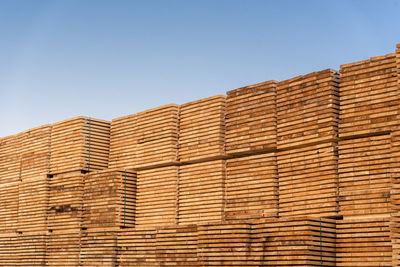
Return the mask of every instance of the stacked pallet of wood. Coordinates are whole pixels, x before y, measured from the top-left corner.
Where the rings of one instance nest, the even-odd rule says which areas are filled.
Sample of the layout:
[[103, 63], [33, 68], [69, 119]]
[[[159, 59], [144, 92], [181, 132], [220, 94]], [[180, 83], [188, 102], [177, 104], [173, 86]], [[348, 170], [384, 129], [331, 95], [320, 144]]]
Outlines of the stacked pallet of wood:
[[19, 249], [18, 236], [16, 232], [10, 232], [8, 233], [0, 233], [0, 266], [10, 266], [14, 267], [19, 265], [19, 255], [18, 251]]
[[389, 54], [384, 56], [374, 57], [367, 60], [341, 65], [341, 76], [340, 92], [341, 108], [340, 116], [341, 122], [339, 126], [340, 130], [340, 137], [345, 138], [358, 135], [364, 135], [377, 133], [391, 130], [393, 126], [397, 124], [399, 119], [398, 110], [398, 106], [400, 103], [400, 97], [398, 93], [397, 72], [395, 54]]
[[197, 225], [186, 225], [184, 226], [177, 226], [163, 227], [158, 229], [156, 236], [156, 257], [159, 262], [160, 266], [198, 266], [197, 247], [198, 233], [197, 229]]
[[391, 210], [390, 202], [391, 178], [391, 163], [392, 159], [391, 150], [391, 138], [388, 133], [387, 135], [383, 135], [353, 139], [345, 140], [339, 142], [339, 158], [338, 162], [339, 182], [339, 200], [340, 214], [347, 219], [359, 217], [374, 217], [390, 216]]
[[180, 120], [179, 143], [179, 160], [182, 162], [194, 162], [209, 159], [216, 159], [225, 155], [225, 96], [218, 95], [216, 96], [207, 98], [183, 104], [180, 109]]
[[4, 184], [10, 182], [17, 182], [20, 177], [20, 168], [21, 138], [21, 134], [18, 134], [1, 138], [0, 139], [0, 184]]
[[18, 236], [18, 247], [15, 252], [18, 256], [18, 264], [14, 266], [46, 266], [45, 255], [46, 257], [46, 247], [47, 237], [45, 233], [39, 234], [22, 234]]
[[225, 212], [225, 220], [243, 219], [267, 217], [274, 217], [278, 216], [278, 182], [277, 165], [275, 152], [270, 153], [244, 157], [227, 160], [225, 190], [226, 197]]
[[83, 208], [83, 221], [82, 226], [86, 228], [111, 227], [133, 227], [135, 224], [136, 187], [136, 174], [131, 172], [119, 171], [102, 170], [85, 174], [84, 179]]
[[79, 266], [80, 262], [80, 252], [81, 236], [80, 229], [72, 229], [68, 230], [62, 230], [50, 231], [47, 237], [46, 259], [47, 265], [45, 266]]
[[117, 260], [117, 238], [118, 228], [91, 228], [83, 231], [82, 230], [81, 237], [80, 266], [108, 266], [112, 267], [116, 266]]
[[160, 266], [157, 259], [156, 254], [156, 228], [140, 229], [127, 229], [123, 229], [118, 232], [118, 247], [120, 248], [118, 252], [118, 258], [119, 266], [124, 267], [132, 266], [141, 267], [153, 267]]
[[33, 178], [44, 174], [48, 174], [49, 172], [51, 132], [52, 126], [50, 125], [45, 125], [35, 128], [22, 132], [20, 136], [21, 140], [21, 154], [20, 175], [22, 179], [29, 178]]
[[338, 221], [337, 226], [336, 255], [337, 259], [336, 266], [346, 266], [350, 267], [359, 266], [392, 266], [392, 247], [389, 226], [389, 218], [371, 218], [367, 219], [357, 219]]
[[392, 159], [391, 164], [391, 207], [390, 228], [392, 241], [393, 257], [393, 266], [400, 266], [400, 127], [397, 125], [391, 133], [391, 155]]
[[109, 163], [108, 167], [112, 169], [123, 169], [136, 166], [136, 156], [137, 142], [135, 130], [136, 129], [137, 115], [135, 114], [130, 115], [118, 118], [112, 120], [111, 124], [110, 135], [110, 150]]
[[338, 197], [337, 152], [336, 143], [322, 143], [324, 144], [312, 145], [303, 148], [299, 148], [278, 152], [277, 157], [279, 181], [279, 216], [301, 216], [305, 215], [322, 216], [336, 216], [338, 212]]
[[0, 233], [5, 233], [14, 232], [17, 230], [18, 224], [18, 182], [10, 182], [8, 183], [0, 184], [0, 204], [1, 202], [0, 209]]
[[253, 256], [261, 261], [260, 266], [335, 266], [335, 243], [336, 221], [331, 219], [311, 217], [287, 217], [289, 218], [264, 219], [254, 222], [252, 235], [253, 239]]
[[311, 73], [306, 75], [297, 77], [284, 81], [278, 83], [277, 92], [277, 147], [280, 149], [316, 143], [327, 142], [337, 139], [338, 125], [339, 101], [339, 76], [336, 71], [328, 69], [318, 72]]
[[107, 168], [109, 155], [110, 123], [107, 121], [84, 117], [77, 117], [66, 120], [53, 124], [51, 135], [50, 173], [55, 174], [79, 170], [84, 170], [89, 171]]
[[178, 171], [179, 167], [175, 166], [170, 166], [166, 167], [163, 167], [145, 170], [139, 170], [137, 173], [137, 184], [136, 207], [136, 227], [162, 226], [164, 225], [177, 224], [177, 205], [178, 183]]
[[232, 154], [253, 153], [257, 151], [267, 151], [276, 148], [276, 89], [277, 81], [268, 81], [232, 90], [227, 92], [226, 107], [226, 154]]
[[224, 195], [225, 177], [225, 160], [215, 160], [217, 161], [212, 161], [181, 166], [179, 170], [178, 215], [178, 224], [192, 224], [211, 221], [221, 221], [223, 218], [224, 205], [225, 201]]

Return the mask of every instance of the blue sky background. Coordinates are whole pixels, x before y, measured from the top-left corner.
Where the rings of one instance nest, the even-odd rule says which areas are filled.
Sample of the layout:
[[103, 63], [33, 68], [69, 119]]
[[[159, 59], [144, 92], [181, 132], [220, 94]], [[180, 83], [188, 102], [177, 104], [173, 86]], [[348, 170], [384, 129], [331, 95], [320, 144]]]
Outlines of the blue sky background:
[[373, 1], [310, 1], [204, 0], [123, 1], [79, 0], [0, 0], [0, 136], [10, 135], [30, 128], [80, 115], [84, 115], [108, 120], [169, 103], [181, 104], [190, 101], [218, 94], [243, 86], [272, 79], [283, 80], [299, 75], [328, 68], [338, 69], [343, 64], [393, 52], [396, 43], [400, 43], [400, 1], [393, 0]]

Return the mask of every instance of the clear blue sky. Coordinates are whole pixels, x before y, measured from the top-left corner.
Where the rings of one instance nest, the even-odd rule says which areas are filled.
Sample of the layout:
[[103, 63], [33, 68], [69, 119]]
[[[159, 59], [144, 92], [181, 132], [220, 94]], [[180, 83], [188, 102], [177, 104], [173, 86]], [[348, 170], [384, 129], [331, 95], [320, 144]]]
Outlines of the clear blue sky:
[[222, 94], [231, 89], [271, 79], [282, 80], [299, 75], [328, 68], [338, 69], [339, 65], [393, 52], [396, 43], [400, 42], [400, 1], [391, 0], [381, 1], [317, 1], [197, 0], [130, 1], [72, 0], [0, 0], [0, 136], [10, 135], [33, 127], [80, 115], [90, 116], [107, 120], [169, 103], [182, 103], [218, 94]]

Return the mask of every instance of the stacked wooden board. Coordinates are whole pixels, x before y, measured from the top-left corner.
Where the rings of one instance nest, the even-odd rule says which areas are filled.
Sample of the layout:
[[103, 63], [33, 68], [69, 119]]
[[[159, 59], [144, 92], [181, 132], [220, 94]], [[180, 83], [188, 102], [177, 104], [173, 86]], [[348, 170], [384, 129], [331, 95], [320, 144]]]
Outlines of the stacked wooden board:
[[391, 201], [390, 228], [392, 241], [393, 257], [393, 266], [400, 266], [400, 127], [397, 125], [391, 133], [391, 155], [392, 159], [391, 164]]
[[80, 229], [73, 229], [61, 230], [56, 230], [54, 231], [50, 230], [47, 236], [46, 260], [47, 266], [79, 266], [80, 260], [80, 256], [81, 236]]
[[181, 166], [179, 169], [179, 181], [178, 204], [178, 224], [194, 224], [202, 222], [215, 221], [220, 221], [223, 219], [223, 215], [225, 200], [224, 194], [225, 174], [225, 160], [218, 160]]
[[252, 153], [258, 151], [267, 151], [276, 148], [276, 89], [277, 81], [268, 81], [236, 89], [227, 92], [226, 107], [226, 153], [231, 154]]
[[175, 166], [170, 166], [168, 167], [163, 167], [145, 170], [141, 170], [137, 172], [137, 185], [136, 208], [136, 227], [160, 226], [165, 225], [176, 224], [177, 220], [177, 208], [178, 180], [178, 171], [179, 167]]
[[270, 153], [237, 158], [226, 160], [226, 172], [227, 170], [225, 185], [225, 220], [243, 219], [267, 217], [274, 217], [278, 216], [278, 179], [276, 157], [275, 151]]
[[18, 235], [16, 232], [9, 232], [7, 233], [0, 233], [0, 266], [10, 266], [14, 267], [19, 265], [19, 257], [18, 252], [19, 248]]
[[46, 266], [46, 249], [47, 237], [45, 233], [39, 234], [20, 234], [18, 237], [18, 247], [16, 251], [18, 258], [18, 264], [15, 266]]
[[77, 117], [53, 124], [51, 135], [51, 146], [50, 169], [50, 174], [55, 174], [79, 170], [84, 170], [89, 171], [107, 168], [109, 155], [110, 123], [106, 121], [102, 120], [84, 117]]
[[225, 96], [218, 95], [216, 96], [207, 98], [183, 104], [180, 109], [180, 120], [179, 143], [179, 160], [182, 162], [194, 162], [207, 159], [215, 159], [225, 155]]
[[333, 70], [328, 69], [323, 71], [311, 73], [306, 75], [297, 77], [284, 81], [278, 83], [276, 107], [277, 109], [277, 147], [280, 149], [311, 144], [331, 141], [337, 139], [339, 104], [339, 76], [337, 72]]
[[400, 99], [397, 77], [396, 58], [394, 53], [383, 56], [374, 57], [367, 60], [341, 65], [340, 103], [341, 105], [340, 117], [341, 121], [340, 126], [340, 137], [345, 138], [357, 135], [361, 135], [372, 134], [391, 130], [393, 126], [397, 124], [399, 119], [398, 110]]
[[84, 181], [83, 204], [83, 221], [82, 226], [86, 228], [117, 227], [133, 227], [135, 224], [136, 186], [136, 173], [119, 171], [102, 170], [100, 171], [92, 172], [87, 174], [83, 177]]
[[18, 193], [18, 182], [10, 182], [8, 183], [0, 184], [0, 204], [1, 202], [0, 209], [0, 233], [8, 233], [16, 231], [18, 227], [18, 198], [19, 200]]
[[109, 228], [106, 227], [102, 228], [89, 228], [82, 231], [81, 236], [80, 264], [80, 266], [107, 266], [112, 267], [117, 266], [117, 238], [118, 228]]
[[310, 145], [306, 147], [277, 152], [277, 156], [279, 189], [279, 216], [300, 216], [307, 215], [322, 216], [326, 217], [331, 216], [336, 216], [338, 212], [338, 201], [337, 152], [336, 143], [324, 143], [316, 145]]
[[20, 175], [20, 166], [21, 144], [21, 134], [18, 134], [10, 136], [4, 137], [0, 139], [0, 183], [3, 184], [10, 182], [15, 182], [19, 181]]
[[383, 135], [345, 140], [339, 142], [339, 159], [338, 163], [339, 181], [339, 200], [340, 214], [347, 219], [359, 217], [375, 217], [390, 216], [391, 210], [390, 202], [391, 178], [391, 163], [392, 159], [391, 148], [391, 138], [389, 134]]
[[359, 266], [392, 266], [392, 247], [389, 226], [389, 218], [372, 218], [368, 219], [352, 219], [340, 221], [337, 222], [336, 256], [336, 266], [350, 267]]

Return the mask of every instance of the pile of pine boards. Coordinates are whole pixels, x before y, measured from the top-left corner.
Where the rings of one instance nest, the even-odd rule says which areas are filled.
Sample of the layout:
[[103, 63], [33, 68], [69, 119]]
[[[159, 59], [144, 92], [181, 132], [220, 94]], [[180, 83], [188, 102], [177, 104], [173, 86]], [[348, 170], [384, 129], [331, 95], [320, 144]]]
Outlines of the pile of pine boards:
[[336, 216], [338, 212], [338, 190], [337, 161], [338, 157], [336, 143], [324, 143], [310, 146], [277, 152], [279, 191], [279, 216], [301, 216], [305, 215], [324, 216]]
[[17, 266], [46, 266], [46, 260], [45, 262], [46, 253], [46, 249], [47, 237], [45, 233], [39, 234], [20, 234], [18, 237], [18, 247], [16, 251], [19, 259]]
[[85, 117], [81, 116], [55, 123], [52, 128], [51, 137], [50, 173], [55, 174], [79, 170], [84, 170], [89, 171], [107, 168], [109, 155], [110, 123], [107, 121]]
[[391, 164], [391, 173], [392, 177], [391, 190], [391, 207], [390, 228], [392, 241], [393, 251], [393, 266], [400, 266], [400, 126], [396, 126], [391, 133], [391, 155], [392, 159]]
[[0, 139], [0, 184], [4, 184], [10, 182], [17, 182], [20, 177], [20, 168], [21, 146], [21, 134], [17, 134], [15, 135], [8, 136]]
[[160, 226], [167, 225], [176, 224], [177, 220], [177, 205], [178, 183], [178, 166], [169, 166], [167, 167], [163, 167], [145, 170], [141, 170], [137, 171], [137, 185], [136, 208], [136, 227]]
[[50, 231], [47, 237], [46, 260], [48, 266], [79, 266], [80, 259], [80, 255], [81, 237], [80, 229], [73, 229], [66, 230], [60, 230]]
[[339, 158], [338, 162], [339, 184], [339, 200], [340, 214], [347, 219], [366, 216], [371, 217], [381, 216], [389, 217], [391, 212], [390, 200], [391, 180], [391, 163], [392, 159], [391, 148], [391, 138], [390, 134], [345, 140], [339, 141]]
[[341, 121], [339, 128], [341, 138], [345, 138], [357, 135], [361, 135], [372, 134], [385, 131], [390, 131], [398, 122], [399, 117], [398, 112], [398, 107], [400, 103], [400, 96], [398, 92], [396, 60], [395, 54], [389, 54], [384, 56], [374, 57], [367, 60], [341, 65], [340, 103], [341, 107], [340, 117]]
[[18, 191], [18, 182], [10, 182], [8, 183], [0, 184], [0, 233], [6, 233], [13, 232], [17, 230], [19, 217], [18, 216], [18, 198], [19, 200]]
[[276, 148], [276, 107], [275, 103], [277, 81], [268, 81], [236, 89], [227, 92], [226, 105], [226, 153], [231, 154], [252, 153], [258, 151], [267, 151]]
[[80, 266], [105, 266], [112, 267], [117, 266], [117, 238], [118, 228], [106, 228], [89, 228], [82, 231], [81, 236]]
[[333, 70], [328, 69], [322, 71], [300, 76], [284, 81], [278, 83], [276, 104], [277, 112], [277, 148], [282, 149], [297, 146], [303, 146], [307, 144], [326, 142], [337, 139], [339, 106], [339, 76], [337, 72]]
[[111, 227], [133, 227], [135, 223], [136, 193], [136, 174], [131, 172], [106, 170], [98, 171], [84, 174], [83, 210], [83, 221], [82, 226], [86, 228]]
[[207, 159], [215, 159], [225, 155], [225, 96], [218, 95], [216, 96], [207, 98], [183, 104], [180, 109], [180, 120], [179, 143], [179, 160], [182, 162], [194, 162]]
[[226, 160], [225, 199], [225, 220], [243, 219], [267, 217], [274, 217], [278, 216], [278, 180], [276, 156], [275, 152], [238, 158]]
[[8, 266], [13, 267], [18, 266], [20, 262], [18, 250], [19, 250], [18, 234], [15, 232], [9, 232], [7, 233], [0, 233], [0, 266]]
[[338, 221], [337, 226], [336, 253], [337, 261], [336, 266], [350, 267], [359, 266], [392, 266], [392, 247], [389, 226], [389, 218], [370, 218], [368, 219], [354, 219]]
[[212, 161], [181, 166], [179, 170], [179, 181], [178, 204], [178, 224], [192, 224], [211, 221], [221, 221], [223, 218], [224, 204], [225, 200], [224, 196], [225, 172], [225, 160], [215, 160], [217, 161]]

